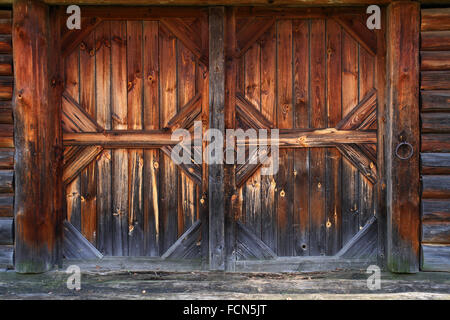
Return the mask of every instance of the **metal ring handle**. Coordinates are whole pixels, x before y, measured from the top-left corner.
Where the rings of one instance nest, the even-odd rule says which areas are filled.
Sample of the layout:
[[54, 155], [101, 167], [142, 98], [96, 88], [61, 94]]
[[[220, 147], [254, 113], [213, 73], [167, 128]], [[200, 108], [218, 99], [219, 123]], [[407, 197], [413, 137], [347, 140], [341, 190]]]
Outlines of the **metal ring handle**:
[[[395, 154], [399, 159], [403, 160], [407, 160], [411, 158], [413, 156], [414, 152], [413, 146], [410, 143], [406, 142], [402, 142], [398, 144], [395, 150]], [[400, 147], [405, 146], [409, 147], [410, 150], [409, 154], [405, 157], [400, 156], [398, 152], [400, 148]]]

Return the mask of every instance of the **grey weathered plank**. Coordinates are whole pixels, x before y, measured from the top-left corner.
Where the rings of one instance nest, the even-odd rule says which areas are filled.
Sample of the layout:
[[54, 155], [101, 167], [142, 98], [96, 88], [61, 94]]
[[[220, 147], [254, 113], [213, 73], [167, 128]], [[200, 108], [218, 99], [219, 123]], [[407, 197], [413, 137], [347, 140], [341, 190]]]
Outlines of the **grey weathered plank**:
[[378, 229], [376, 217], [372, 217], [362, 229], [336, 254], [336, 257], [349, 258], [375, 258], [377, 253], [377, 239]]
[[450, 176], [430, 175], [422, 176], [422, 198], [450, 198]]
[[421, 114], [422, 126], [422, 132], [434, 132], [438, 133], [445, 132], [450, 132], [450, 113], [423, 113]]
[[435, 90], [429, 91], [425, 90], [421, 92], [421, 111], [441, 111], [450, 110], [450, 91], [442, 91], [444, 90], [434, 91]]
[[422, 251], [421, 258], [421, 271], [445, 271], [450, 272], [450, 245], [427, 245], [423, 244], [421, 247]]
[[14, 246], [10, 246], [2, 245], [0, 247], [0, 266], [4, 266], [11, 267], [13, 266]]
[[201, 221], [197, 220], [161, 257], [163, 259], [176, 259], [187, 258], [188, 255], [190, 259], [199, 257], [200, 251], [200, 246], [198, 245], [198, 241], [200, 237], [201, 229]]
[[443, 200], [431, 200], [423, 199], [421, 204], [422, 210], [422, 220], [425, 221], [431, 220], [434, 221], [445, 221], [450, 222], [450, 200], [447, 199]]
[[[209, 11], [209, 64], [210, 68], [209, 89], [210, 127], [225, 133], [225, 121], [224, 117], [225, 95], [225, 59], [224, 50], [225, 12], [224, 7], [211, 7]], [[225, 207], [224, 188], [224, 168], [223, 164], [210, 164], [208, 169], [209, 179], [209, 259], [211, 270], [224, 270], [225, 266], [225, 232], [224, 228], [225, 218], [224, 205]]]
[[375, 259], [348, 259], [336, 257], [317, 256], [319, 257], [281, 257], [272, 260], [254, 261], [242, 260], [236, 262], [236, 271], [245, 272], [314, 272], [323, 271], [346, 270], [365, 270], [370, 265], [375, 263]]
[[450, 153], [421, 153], [421, 174], [450, 174]]
[[433, 243], [446, 244], [450, 244], [450, 222], [440, 221], [436, 222], [428, 221], [424, 221], [422, 224], [422, 243]]
[[0, 194], [0, 217], [13, 217], [13, 208], [14, 198], [14, 194], [10, 193], [12, 194]]
[[11, 218], [0, 218], [0, 245], [12, 245], [13, 243], [13, 219]]
[[241, 222], [237, 221], [237, 231], [236, 229], [237, 237], [237, 255], [240, 260], [246, 260], [257, 259], [261, 260], [268, 259], [274, 259], [278, 257], [272, 250], [269, 246], [268, 246], [249, 229]]
[[69, 222], [66, 219], [63, 224], [64, 230], [63, 253], [66, 259], [101, 259], [103, 256], [76, 228]]

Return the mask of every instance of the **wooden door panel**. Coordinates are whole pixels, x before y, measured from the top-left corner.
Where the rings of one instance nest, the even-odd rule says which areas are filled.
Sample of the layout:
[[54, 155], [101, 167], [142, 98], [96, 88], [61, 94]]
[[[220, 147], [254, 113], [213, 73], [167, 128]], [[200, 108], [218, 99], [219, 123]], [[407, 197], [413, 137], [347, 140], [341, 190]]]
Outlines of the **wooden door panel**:
[[[280, 130], [333, 128], [360, 131], [376, 131], [375, 57], [354, 33], [336, 19], [328, 18], [300, 19], [269, 19], [263, 33], [253, 37], [244, 34], [243, 28], [256, 25], [255, 18], [238, 18], [236, 29], [239, 51], [237, 58], [238, 73], [236, 81], [237, 97], [242, 95], [247, 103], [260, 113], [262, 120], [254, 122], [259, 116], [254, 114], [251, 119], [236, 106], [236, 126], [245, 129], [249, 127], [262, 128], [261, 123], [267, 121]], [[274, 252], [279, 256], [301, 256], [334, 255], [360, 231], [375, 213], [374, 185], [377, 181], [375, 144], [349, 143], [330, 143], [335, 147], [322, 147], [291, 149], [280, 149], [280, 166], [278, 174], [272, 177], [262, 176], [258, 165], [254, 166], [239, 184], [242, 168], [237, 165], [236, 180], [239, 188], [240, 204], [239, 220]]]
[[[98, 141], [85, 139], [85, 146], [71, 146], [78, 134], [89, 132], [115, 132], [109, 136], [113, 140], [123, 132], [169, 133], [177, 128], [191, 129], [194, 120], [202, 120], [202, 116], [206, 111], [202, 100], [204, 96], [204, 78], [207, 71], [203, 58], [202, 24], [201, 18], [166, 18], [147, 20], [105, 20], [98, 23], [89, 34], [84, 35], [65, 57], [65, 90], [62, 98], [66, 100], [63, 121], [64, 133], [74, 133], [71, 142], [65, 134], [66, 155], [65, 166], [67, 205], [67, 218], [83, 236], [105, 255], [122, 256], [161, 256], [198, 258], [200, 254], [200, 199], [202, 195], [202, 166], [197, 164], [178, 166], [170, 159], [171, 146], [145, 148], [126, 140], [118, 147], [111, 148]], [[177, 241], [181, 236], [185, 241], [181, 246]]]

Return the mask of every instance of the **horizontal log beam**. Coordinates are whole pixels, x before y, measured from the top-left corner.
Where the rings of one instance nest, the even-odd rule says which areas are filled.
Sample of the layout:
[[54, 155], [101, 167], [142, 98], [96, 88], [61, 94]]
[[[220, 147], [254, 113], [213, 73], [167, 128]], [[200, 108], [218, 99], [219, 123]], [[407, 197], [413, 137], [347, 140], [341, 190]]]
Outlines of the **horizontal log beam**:
[[298, 148], [321, 147], [332, 147], [338, 144], [368, 144], [377, 142], [377, 135], [375, 131], [362, 131], [340, 130], [332, 128], [326, 128], [328, 129], [304, 130], [280, 130], [278, 143], [270, 138], [253, 140], [253, 139], [237, 140], [237, 145], [249, 145], [268, 144], [277, 145], [281, 148]]
[[450, 174], [450, 153], [421, 153], [421, 174]]
[[441, 111], [450, 110], [450, 91], [443, 91], [421, 91], [421, 111]]
[[422, 177], [422, 198], [445, 199], [450, 198], [450, 176], [440, 175], [426, 175]]
[[172, 133], [158, 130], [150, 131], [124, 131], [108, 131], [96, 133], [97, 132], [77, 133], [64, 133], [63, 140], [64, 146], [78, 146], [99, 145], [108, 148], [156, 148], [169, 145], [175, 145], [180, 142], [171, 138]]
[[450, 8], [433, 8], [431, 9], [421, 9], [421, 31], [429, 31], [450, 30]]

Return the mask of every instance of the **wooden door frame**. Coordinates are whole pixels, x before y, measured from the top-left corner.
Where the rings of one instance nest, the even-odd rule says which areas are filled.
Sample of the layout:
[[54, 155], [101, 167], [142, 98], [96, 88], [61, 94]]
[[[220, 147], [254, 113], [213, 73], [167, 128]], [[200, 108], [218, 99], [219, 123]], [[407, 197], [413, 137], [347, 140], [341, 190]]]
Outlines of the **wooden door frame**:
[[[59, 23], [57, 9], [37, 1], [15, 0], [13, 7], [13, 29], [15, 84], [14, 99], [15, 143], [15, 266], [17, 272], [28, 273], [46, 272], [62, 261], [61, 249], [63, 200], [62, 183], [62, 136], [60, 124], [61, 114], [60, 97], [62, 93], [61, 60], [55, 53], [60, 52]], [[385, 30], [379, 31], [377, 47], [383, 52], [377, 56], [376, 79], [379, 88], [381, 83], [386, 83], [386, 94], [379, 89], [378, 123], [378, 164], [381, 177], [377, 188], [380, 236], [379, 251], [380, 264], [387, 261], [389, 269], [394, 272], [417, 272], [419, 263], [418, 245], [419, 235], [419, 196], [418, 145], [419, 139], [418, 100], [419, 77], [418, 72], [418, 24], [420, 20], [420, 5], [416, 2], [402, 1], [389, 4], [386, 24], [391, 32], [387, 38]], [[237, 201], [233, 166], [219, 165], [209, 169], [209, 180], [224, 179], [222, 185], [211, 184], [206, 202], [209, 207], [209, 220], [216, 219], [202, 236], [209, 239], [208, 253], [210, 270], [234, 270], [234, 228], [232, 223]], [[234, 39], [227, 39], [225, 30], [235, 24], [232, 8], [210, 7], [210, 30], [221, 34], [210, 37], [209, 65], [214, 67], [209, 81], [210, 113], [210, 127], [222, 130], [230, 126], [231, 121], [229, 108], [234, 104], [232, 96], [226, 89], [236, 67], [232, 60], [227, 58], [233, 51]], [[291, 8], [274, 10], [317, 17], [340, 11], [345, 8]], [[414, 146], [414, 156], [401, 162], [394, 156], [400, 133]], [[138, 19], [155, 17], [159, 11], [171, 9], [141, 10], [138, 16], [129, 9], [120, 8], [123, 14], [121, 19]], [[272, 12], [272, 8], [261, 7], [254, 9], [238, 9], [241, 14], [259, 12]], [[93, 16], [101, 14], [112, 16], [101, 7], [89, 7]], [[411, 59], [405, 59], [399, 49], [409, 47]], [[404, 94], [397, 100], [398, 90], [408, 90], [409, 94]], [[402, 166], [418, 170], [395, 170]], [[200, 8], [187, 8], [186, 14]], [[403, 223], [408, 226], [406, 232]], [[387, 42], [386, 55], [384, 49]]]

